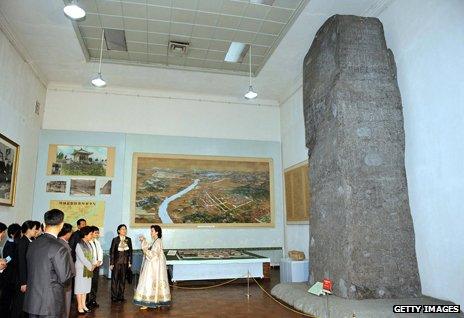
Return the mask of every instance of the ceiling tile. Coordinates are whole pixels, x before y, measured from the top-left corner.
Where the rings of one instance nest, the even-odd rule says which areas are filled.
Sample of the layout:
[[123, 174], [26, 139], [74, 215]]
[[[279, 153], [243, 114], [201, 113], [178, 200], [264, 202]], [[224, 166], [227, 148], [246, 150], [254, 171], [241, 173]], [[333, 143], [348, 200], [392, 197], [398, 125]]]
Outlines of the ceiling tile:
[[203, 59], [204, 59], [207, 53], [207, 50], [198, 49], [194, 48], [189, 48], [188, 51], [187, 56], [192, 58]]
[[129, 52], [129, 59], [132, 61], [137, 62], [141, 62], [146, 63], [148, 60], [148, 54], [146, 53], [133, 52]]
[[150, 54], [167, 55], [167, 51], [168, 49], [167, 45], [157, 45], [149, 44], [148, 47], [148, 51]]
[[272, 45], [277, 37], [272, 35], [262, 34], [258, 34], [255, 39], [254, 44], [269, 46], [273, 46]]
[[101, 43], [101, 39], [93, 38], [94, 39], [88, 38], [83, 38], [86, 45], [89, 49], [100, 49]]
[[216, 28], [204, 26], [200, 26], [196, 25], [195, 27], [194, 25], [192, 36], [196, 37], [205, 38], [212, 38], [214, 34]]
[[214, 69], [221, 69], [225, 62], [215, 61], [205, 60], [204, 65], [204, 67]]
[[229, 0], [223, 0], [223, 5], [221, 9], [221, 13], [224, 14], [230, 15], [241, 16], [243, 11], [244, 12], [248, 5], [247, 3]]
[[217, 28], [213, 38], [216, 39], [227, 41], [231, 41], [234, 39], [236, 31], [235, 30], [227, 29], [221, 29]]
[[194, 12], [189, 10], [185, 10], [177, 9], [173, 8], [171, 11], [171, 20], [174, 22], [180, 22], [193, 24], [195, 19], [195, 14]]
[[147, 44], [146, 43], [134, 42], [127, 42], [127, 48], [129, 52], [140, 52], [144, 53], [148, 52]]
[[203, 60], [197, 59], [193, 59], [187, 58], [185, 62], [185, 66], [194, 67], [202, 67], [204, 62]]
[[147, 32], [141, 31], [131, 31], [127, 30], [126, 32], [125, 30], [126, 40], [126, 41], [139, 42], [143, 42], [147, 40]]
[[243, 13], [245, 17], [255, 18], [260, 19], [264, 19], [265, 17], [268, 13], [270, 9], [270, 6], [258, 5], [249, 5], [247, 9]]
[[184, 65], [185, 61], [186, 63], [186, 59], [187, 58], [174, 55], [168, 55], [168, 64], [179, 65]]
[[228, 51], [230, 44], [231, 43], [223, 41], [215, 40], [211, 40], [210, 43], [209, 49], [223, 51], [225, 52]]
[[108, 54], [109, 58], [113, 59], [122, 60], [127, 60], [129, 58], [129, 54], [128, 52], [116, 51], [109, 51]]
[[271, 34], [278, 35], [282, 30], [285, 25], [285, 24], [278, 23], [276, 22], [264, 21], [260, 30], [260, 33]]
[[273, 6], [276, 7], [288, 8], [292, 9], [296, 9], [300, 3], [302, 1], [300, 0], [275, 0]]
[[155, 5], [162, 6], [171, 7], [172, 4], [171, 0], [147, 0], [147, 4], [151, 5]]
[[92, 12], [94, 13], [98, 11], [96, 2], [94, 1], [96, 0], [80, 0], [79, 3], [80, 6], [88, 13]]
[[219, 16], [219, 15], [215, 13], [197, 12], [195, 23], [199, 25], [216, 26]]
[[168, 45], [169, 39], [169, 35], [167, 34], [149, 33], [148, 34], [148, 42], [151, 44], [155, 44]]
[[117, 29], [121, 30], [124, 29], [124, 22], [122, 17], [111, 16], [101, 15], [100, 17], [102, 25], [104, 28]]
[[252, 48], [252, 52], [253, 56], [257, 55], [258, 56], [265, 56], [267, 53], [269, 49], [269, 47], [261, 46], [253, 46]]
[[151, 63], [163, 64], [166, 65], [167, 63], [167, 55], [148, 55], [148, 61]]
[[242, 18], [242, 19], [238, 27], [238, 29], [251, 32], [258, 32], [259, 28], [260, 29], [262, 21], [261, 20], [245, 18]]
[[100, 38], [102, 33], [102, 29], [99, 27], [93, 27], [79, 26], [80, 34], [81, 32], [82, 37], [93, 38]]
[[209, 60], [213, 60], [224, 61], [224, 60], [226, 53], [226, 52], [215, 51], [211, 51], [211, 50], [207, 52], [206, 58]]
[[101, 27], [100, 19], [98, 14], [86, 14], [85, 20], [78, 22], [78, 25], [95, 26]]
[[241, 18], [240, 17], [226, 16], [223, 15], [219, 16], [218, 26], [221, 27], [235, 29], [237, 28], [241, 20]]
[[287, 23], [291, 17], [294, 11], [292, 10], [283, 9], [277, 8], [271, 8], [271, 9], [266, 17], [266, 20], [270, 20], [276, 22]]
[[172, 34], [186, 36], [191, 36], [193, 28], [194, 27], [190, 24], [178, 23], [171, 23], [171, 27], [170, 32]]
[[156, 21], [148, 21], [148, 31], [151, 32], [164, 33], [169, 34], [170, 30], [170, 22]]
[[222, 5], [222, 0], [198, 0], [198, 10], [201, 11], [206, 12], [217, 13], [221, 11]]
[[113, 15], [122, 16], [122, 6], [120, 2], [111, 1], [103, 0], [96, 0], [99, 14]]
[[190, 44], [192, 48], [199, 48], [208, 49], [210, 44], [210, 40], [204, 39], [192, 38]]
[[147, 31], [147, 20], [142, 19], [128, 18], [124, 18], [124, 25], [126, 30], [143, 31]]
[[172, 0], [172, 7], [174, 8], [178, 8], [194, 10], [197, 8], [197, 0]]
[[144, 3], [143, 5], [138, 3], [127, 3], [123, 2], [123, 15], [126, 17], [142, 18], [145, 19], [147, 18], [147, 7]]
[[148, 19], [160, 20], [165, 21], [170, 21], [171, 17], [171, 8], [167, 7], [153, 6], [148, 6], [147, 10], [148, 14]]
[[248, 43], [252, 43], [256, 35], [256, 33], [253, 33], [241, 31], [237, 31], [235, 35], [234, 40], [235, 42]]

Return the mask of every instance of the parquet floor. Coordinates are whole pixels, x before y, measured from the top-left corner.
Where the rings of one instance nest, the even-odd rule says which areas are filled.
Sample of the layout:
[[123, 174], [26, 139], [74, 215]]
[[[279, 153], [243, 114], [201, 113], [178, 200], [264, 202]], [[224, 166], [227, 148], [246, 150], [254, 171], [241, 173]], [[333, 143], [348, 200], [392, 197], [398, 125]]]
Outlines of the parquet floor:
[[[84, 316], [76, 316], [76, 309], [71, 309], [71, 317], [83, 317], [87, 318], [94, 317], [110, 317], [114, 318], [131, 317], [189, 317], [194, 318], [205, 317], [218, 318], [235, 317], [239, 318], [246, 317], [280, 317], [284, 318], [289, 317], [302, 317], [301, 315], [291, 312], [273, 301], [254, 283], [250, 283], [250, 296], [249, 301], [246, 296], [247, 290], [247, 285], [245, 281], [235, 282], [231, 284], [215, 288], [202, 290], [189, 290], [171, 289], [171, 294], [173, 303], [170, 309], [150, 309], [142, 311], [132, 303], [132, 298], [134, 285], [126, 285], [126, 302], [122, 303], [112, 304], [110, 300], [110, 281], [100, 276], [98, 297], [97, 300], [101, 307]], [[279, 273], [278, 269], [271, 269], [271, 280], [257, 280], [269, 291], [279, 280]], [[187, 285], [191, 287], [207, 286], [213, 282], [206, 282], [199, 285]]]

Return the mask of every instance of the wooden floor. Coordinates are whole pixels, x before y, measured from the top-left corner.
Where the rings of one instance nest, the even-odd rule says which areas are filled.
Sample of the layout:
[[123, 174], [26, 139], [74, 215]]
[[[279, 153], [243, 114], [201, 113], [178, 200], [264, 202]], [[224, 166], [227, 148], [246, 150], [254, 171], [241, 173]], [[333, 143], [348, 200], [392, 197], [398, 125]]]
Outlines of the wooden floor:
[[[215, 317], [219, 318], [232, 317], [283, 317], [302, 317], [301, 315], [291, 312], [275, 302], [271, 299], [255, 284], [250, 284], [250, 299], [246, 298], [247, 286], [246, 282], [236, 282], [216, 288], [201, 290], [183, 290], [172, 288], [171, 293], [173, 303], [170, 309], [151, 309], [142, 311], [132, 303], [134, 285], [126, 285], [125, 303], [112, 304], [110, 300], [110, 281], [103, 277], [100, 277], [97, 301], [101, 305], [95, 311], [84, 316], [76, 316], [76, 309], [72, 308], [70, 317], [110, 317], [114, 318], [125, 317], [197, 317]], [[262, 280], [257, 281], [269, 291], [274, 285], [278, 283], [279, 275], [278, 269], [271, 269], [271, 279], [266, 281]], [[184, 285], [182, 286], [199, 287], [208, 285], [212, 282], [206, 282], [199, 285]]]

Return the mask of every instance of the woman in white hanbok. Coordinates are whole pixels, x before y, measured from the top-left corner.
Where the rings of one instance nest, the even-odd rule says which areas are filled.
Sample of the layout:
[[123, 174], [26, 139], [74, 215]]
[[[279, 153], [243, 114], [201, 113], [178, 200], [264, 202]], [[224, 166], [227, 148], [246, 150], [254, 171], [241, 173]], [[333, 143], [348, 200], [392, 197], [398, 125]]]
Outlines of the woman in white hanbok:
[[164, 254], [162, 240], [162, 231], [160, 226], [156, 225], [152, 225], [150, 229], [153, 242], [149, 243], [143, 236], [139, 238], [142, 244], [142, 249], [144, 256], [138, 284], [134, 296], [134, 304], [141, 306], [143, 307], [139, 308], [143, 310], [148, 308], [167, 307], [171, 305], [171, 296], [169, 286], [166, 263], [166, 258]]

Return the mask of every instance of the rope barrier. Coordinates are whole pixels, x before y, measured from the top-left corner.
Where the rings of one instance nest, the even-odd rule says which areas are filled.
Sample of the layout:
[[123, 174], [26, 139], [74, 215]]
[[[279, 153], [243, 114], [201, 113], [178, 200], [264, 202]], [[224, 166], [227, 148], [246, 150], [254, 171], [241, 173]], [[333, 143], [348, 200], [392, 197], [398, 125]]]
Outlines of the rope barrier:
[[248, 276], [243, 276], [245, 277], [241, 277], [235, 278], [230, 280], [219, 284], [203, 287], [184, 287], [171, 284], [169, 285], [172, 287], [178, 289], [194, 290], [198, 290], [214, 288], [222, 286], [230, 283], [239, 279], [247, 277]]
[[[279, 301], [273, 296], [266, 291], [265, 288], [260, 285], [256, 279], [248, 274], [244, 276], [232, 279], [222, 283], [208, 286], [204, 287], [184, 287], [171, 284], [169, 285], [172, 287], [177, 289], [194, 290], [202, 290], [214, 288], [226, 285], [231, 283], [239, 279], [244, 278], [250, 278], [250, 276], [253, 280], [264, 293], [275, 302], [281, 306], [289, 310], [302, 316], [314, 318], [318, 318], [316, 316], [309, 314], [304, 313], [300, 311], [294, 309], [284, 304]], [[249, 294], [247, 294], [247, 297], [249, 297]]]
[[266, 291], [256, 280], [253, 276], [252, 278], [261, 290], [274, 301], [283, 307], [289, 310], [298, 314], [306, 317], [317, 318], [316, 316], [309, 314], [304, 313], [300, 311], [294, 309], [284, 304], [279, 301], [273, 296]]

